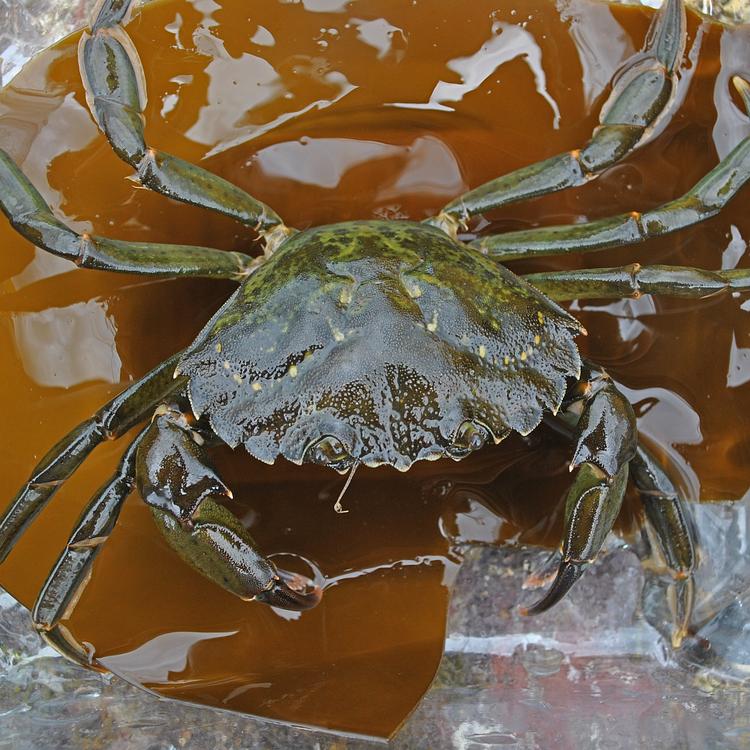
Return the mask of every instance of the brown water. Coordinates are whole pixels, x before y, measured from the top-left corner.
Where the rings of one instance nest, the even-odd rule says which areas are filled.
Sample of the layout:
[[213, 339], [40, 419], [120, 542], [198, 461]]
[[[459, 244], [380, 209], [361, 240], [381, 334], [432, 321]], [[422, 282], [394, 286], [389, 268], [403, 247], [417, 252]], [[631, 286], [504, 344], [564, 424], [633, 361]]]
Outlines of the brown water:
[[[650, 13], [576, 0], [555, 7], [544, 0], [498, 1], [306, 0], [300, 5], [275, 2], [234, 2], [159, 0], [135, 17], [128, 29], [144, 60], [149, 93], [147, 136], [152, 143], [217, 171], [268, 203], [296, 228], [353, 218], [425, 218], [461, 192], [514, 167], [581, 145], [592, 130], [612, 73], [642, 42]], [[112, 670], [168, 695], [281, 719], [382, 736], [392, 733], [430, 683], [441, 654], [448, 589], [458, 563], [451, 542], [519, 539], [554, 546], [560, 535], [558, 503], [568, 481], [566, 446], [542, 431], [525, 443], [516, 437], [458, 464], [446, 461], [416, 467], [405, 476], [388, 469], [360, 470], [345, 499], [345, 516], [332, 509], [343, 479], [321, 468], [260, 465], [241, 453], [220, 450], [217, 460], [236, 496], [235, 508], [266, 553], [292, 553], [313, 561], [329, 582], [322, 605], [298, 618], [237, 600], [188, 569], [163, 543], [137, 495], [130, 498], [68, 626]], [[220, 281], [159, 281], [81, 270], [32, 248], [1, 221], [0, 231], [0, 324], [1, 498], [10, 498], [51, 443], [156, 362], [188, 343], [233, 287]], [[641, 426], [694, 500], [741, 498], [750, 484], [750, 302], [724, 295], [705, 301], [653, 300], [574, 304], [590, 334], [581, 348], [611, 370], [636, 405]], [[77, 71], [76, 39], [69, 39], [34, 60], [0, 96], [0, 145], [11, 152], [54, 208], [75, 227], [126, 239], [183, 242], [246, 250], [251, 239], [240, 225], [136, 188], [88, 115]], [[586, 188], [508, 208], [494, 216], [497, 231], [651, 207], [683, 192], [750, 130], [727, 83], [733, 73], [750, 71], [750, 32], [702, 27], [691, 17], [690, 58], [682, 70], [677, 111], [651, 144]], [[102, 445], [33, 525], [0, 570], [0, 583], [30, 605], [86, 500], [111, 471], [123, 447], [121, 443]], [[750, 222], [747, 188], [721, 216], [674, 237], [592, 256], [518, 264], [520, 270], [642, 262], [721, 267], [745, 264]], [[620, 523], [631, 530], [638, 510], [632, 503]]]

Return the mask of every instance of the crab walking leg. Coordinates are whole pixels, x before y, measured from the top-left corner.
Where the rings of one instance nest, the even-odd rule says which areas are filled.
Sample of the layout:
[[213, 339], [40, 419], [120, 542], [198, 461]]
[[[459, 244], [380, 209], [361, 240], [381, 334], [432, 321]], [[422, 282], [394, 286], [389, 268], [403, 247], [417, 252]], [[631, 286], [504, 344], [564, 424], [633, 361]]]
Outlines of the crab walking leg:
[[629, 462], [636, 453], [637, 431], [632, 407], [603, 370], [591, 367], [581, 380], [572, 400], [567, 405], [570, 410], [582, 405], [582, 410], [574, 431], [576, 443], [570, 469], [577, 471], [565, 502], [564, 533], [561, 562], [554, 580], [542, 599], [523, 611], [527, 614], [537, 614], [545, 611], [562, 599], [582, 574], [586, 566], [594, 560], [618, 516], [627, 484]]
[[750, 138], [746, 138], [723, 160], [686, 194], [657, 208], [642, 213], [632, 212], [581, 224], [559, 225], [484, 237], [470, 243], [471, 246], [501, 262], [523, 258], [593, 252], [609, 247], [633, 244], [674, 232], [705, 220], [719, 213], [724, 207], [750, 179]]
[[85, 666], [92, 666], [92, 657], [83, 646], [75, 641], [68, 630], [60, 621], [68, 618], [88, 580], [92, 565], [102, 546], [111, 534], [125, 500], [135, 487], [135, 467], [136, 451], [145, 433], [145, 428], [129, 445], [114, 474], [96, 493], [84, 510], [62, 553], [40, 591], [32, 611], [32, 620], [36, 628], [47, 642], [69, 659]]
[[175, 367], [182, 353], [177, 353], [127, 388], [103, 407], [91, 418], [78, 425], [55, 445], [35, 467], [29, 479], [9, 505], [0, 519], [0, 563], [5, 559], [27, 526], [52, 498], [63, 482], [71, 476], [95, 447], [105, 440], [120, 437], [148, 415], [160, 401], [184, 384], [183, 379], [174, 380]]
[[658, 265], [645, 266], [635, 263], [621, 267], [545, 272], [525, 275], [524, 279], [550, 298], [557, 301], [585, 298], [615, 298], [630, 297], [637, 298], [644, 294], [654, 294], [677, 297], [702, 298], [728, 290], [741, 292], [750, 290], [750, 269], [739, 269], [711, 271], [687, 267]]
[[692, 615], [694, 596], [694, 572], [696, 564], [695, 533], [687, 505], [683, 502], [672, 482], [656, 460], [645, 447], [639, 446], [636, 455], [631, 462], [631, 477], [639, 491], [647, 519], [667, 570], [672, 578], [669, 594], [673, 620], [672, 643], [675, 648], [679, 647], [687, 632]]
[[144, 500], [150, 507], [157, 525], [167, 541], [186, 563], [220, 586], [243, 599], [253, 599], [285, 609], [302, 610], [314, 607], [320, 600], [322, 590], [306, 579], [279, 569], [267, 558], [259, 553], [251, 536], [237, 518], [218, 501], [231, 496], [231, 492], [210, 465], [201, 435], [192, 429], [186, 416], [176, 408], [163, 405], [158, 409], [138, 451], [136, 462], [136, 473], [138, 488]]
[[[673, 617], [672, 642], [677, 649], [686, 633], [692, 613], [694, 594], [694, 582], [693, 575], [697, 562], [695, 532], [688, 506], [681, 497], [670, 478], [647, 448], [639, 443], [635, 455], [629, 463], [630, 478], [639, 492], [652, 535], [652, 540], [659, 549], [665, 568], [673, 580], [669, 593]], [[574, 425], [570, 423], [571, 415], [565, 414], [556, 417], [548, 416], [544, 422], [570, 440], [574, 438]], [[592, 369], [598, 369], [595, 365], [589, 364]]]
[[685, 12], [682, 0], [668, 0], [652, 22], [644, 49], [614, 83], [611, 95], [601, 111], [600, 122], [591, 139], [583, 149], [567, 152], [519, 169], [487, 183], [454, 200], [443, 209], [440, 216], [464, 223], [471, 217], [504, 205], [583, 184], [622, 159], [648, 139], [654, 125], [666, 108], [672, 97], [676, 71], [684, 49], [685, 29]]
[[0, 149], [0, 208], [17, 231], [35, 245], [55, 255], [66, 258], [85, 268], [157, 276], [195, 276], [230, 279], [240, 281], [255, 269], [262, 260], [239, 253], [193, 246], [118, 241], [88, 234], [78, 234], [56, 218], [42, 197], [6, 152]]
[[270, 208], [231, 183], [193, 164], [148, 146], [145, 141], [143, 112], [146, 96], [143, 70], [136, 49], [122, 24], [129, 14], [131, 2], [124, 0], [102, 0], [90, 32], [82, 35], [79, 51], [80, 67], [91, 111], [118, 156], [135, 169], [137, 178], [144, 186], [177, 200], [207, 208], [229, 216], [262, 232], [284, 225], [279, 216]]

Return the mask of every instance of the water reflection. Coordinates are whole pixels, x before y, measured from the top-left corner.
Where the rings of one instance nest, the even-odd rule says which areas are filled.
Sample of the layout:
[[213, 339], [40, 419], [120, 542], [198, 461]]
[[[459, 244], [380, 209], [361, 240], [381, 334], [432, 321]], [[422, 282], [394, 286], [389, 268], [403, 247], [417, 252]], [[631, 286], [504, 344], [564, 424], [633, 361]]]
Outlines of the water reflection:
[[[362, 3], [268, 3], [249, 19], [246, 5], [205, 1], [153, 4], [158, 24], [133, 24], [134, 39], [149, 61], [148, 133], [156, 143], [209, 166], [267, 200], [294, 226], [372, 215], [421, 218], [456, 194], [517, 165], [583, 143], [597, 122], [590, 105], [606, 88], [605, 78], [644, 37], [646, 17], [580, 1], [568, 6], [572, 19], [561, 24], [550, 4], [523, 3], [517, 10], [477, 0], [474, 23], [466, 22], [466, 8], [447, 1], [441, 8], [454, 23], [438, 23], [433, 5], [401, 3], [371, 18]], [[266, 551], [293, 551], [317, 562], [333, 585], [317, 612], [291, 620], [228, 597], [190, 572], [161, 542], [137, 496], [130, 500], [69, 625], [123, 672], [136, 654], [132, 674], [174, 681], [171, 694], [268, 715], [387, 734], [411, 708], [432, 676], [442, 645], [446, 593], [462, 542], [557, 542], [570, 448], [536, 435], [455, 465], [437, 465], [396, 479], [386, 472], [359, 475], [347, 498], [347, 517], [336, 517], [331, 508], [340, 480], [283, 466], [260, 467], [246, 457], [219, 451], [218, 459], [236, 492], [238, 512]], [[2, 412], [15, 427], [0, 451], [9, 457], [3, 492], [10, 497], [53, 436], [95, 411], [117, 388], [73, 389], [88, 377], [111, 383], [122, 374], [137, 374], [186, 343], [229, 292], [228, 287], [182, 280], [148, 287], [126, 277], [70, 272], [43, 284], [58, 262], [31, 252], [3, 223], [0, 234], [12, 252], [0, 257], [3, 276], [22, 291], [7, 296], [0, 328], [4, 348]], [[641, 428], [680, 472], [690, 497], [722, 497], [747, 489], [746, 315], [731, 298], [677, 305], [645, 299], [577, 307], [590, 333], [586, 353], [610, 365], [641, 409]], [[494, 710], [509, 724], [522, 714], [539, 734], [550, 721], [540, 681], [565, 677], [547, 700], [579, 721], [593, 714], [611, 676], [579, 678], [590, 704], [568, 689], [580, 667], [556, 660], [576, 644], [606, 657], [623, 611], [637, 611], [641, 567], [609, 558], [584, 580], [571, 601], [544, 621], [516, 620], [521, 583], [532, 563], [525, 550], [487, 560], [471, 581], [455, 635], [501, 641], [449, 640], [465, 656], [511, 655], [475, 671], [474, 677], [492, 685]], [[1, 126], [28, 151], [40, 139], [43, 162], [32, 175], [56, 209], [97, 232], [246, 249], [253, 239], [240, 227], [140, 190], [123, 180], [127, 170], [112, 156], [83, 109], [73, 53], [40, 66], [18, 85], [50, 77], [50, 99], [23, 94]], [[693, 31], [694, 38], [707, 40], [703, 58], [695, 41], [675, 105], [684, 109], [661, 125], [661, 139], [594, 184], [492, 216], [498, 228], [614, 213], [673, 197], [713, 165], [714, 108], [735, 141], [745, 129], [727, 88], [712, 106], [720, 33]], [[105, 446], [40, 518], [3, 569], [3, 578], [30, 602], [84, 503], [115, 462], [122, 446]], [[748, 212], [738, 204], [707, 225], [644, 248], [649, 259], [714, 266], [723, 247], [727, 264], [743, 263]], [[511, 626], [527, 634], [568, 621], [568, 639], [549, 633], [537, 644], [521, 641]], [[505, 738], [500, 720], [487, 720], [464, 740]], [[603, 265], [633, 260], [631, 249], [585, 260]], [[599, 602], [615, 624], [605, 627], [592, 601], [602, 587], [609, 599]], [[68, 382], [71, 388], [53, 402], [44, 387]], [[641, 634], [647, 653], [656, 634], [625, 629], [623, 637]], [[725, 388], [734, 355], [741, 383]], [[47, 339], [71, 341], [70, 352], [45, 346]], [[149, 650], [155, 642], [169, 653], [163, 665]], [[390, 105], [400, 101], [432, 109], [412, 112]], [[533, 710], [519, 712], [519, 694]], [[18, 275], [13, 257], [29, 265]], [[596, 627], [604, 640], [591, 645]]]
[[395, 55], [394, 62], [400, 62], [404, 55], [407, 39], [402, 29], [390, 23], [384, 18], [365, 20], [354, 17], [349, 22], [358, 29], [358, 38], [364, 43], [374, 48], [377, 52], [377, 59], [381, 60], [385, 58], [393, 51]]
[[18, 313], [13, 316], [16, 346], [25, 372], [38, 386], [66, 388], [97, 380], [112, 383], [120, 383], [122, 366], [115, 342], [117, 330], [105, 304], [94, 301], [76, 303], [66, 308], [50, 308], [37, 312]]
[[142, 683], [168, 683], [175, 675], [185, 671], [187, 667], [191, 648], [197, 643], [209, 640], [232, 637], [237, 631], [213, 632], [199, 632], [175, 631], [158, 636], [134, 650], [122, 654], [108, 656], [101, 660], [105, 667], [130, 682]]
[[612, 13], [608, 5], [603, 4], [592, 7], [586, 0], [560, 0], [557, 4], [561, 19], [569, 24], [570, 36], [574, 40], [582, 71], [581, 78], [585, 103], [589, 109], [608, 87], [619, 66], [617, 60], [625, 60], [635, 52], [632, 42]]
[[430, 105], [435, 108], [454, 109], [447, 105], [460, 102], [468, 95], [480, 89], [484, 83], [494, 75], [501, 66], [517, 58], [522, 60], [529, 68], [534, 78], [536, 91], [548, 104], [553, 114], [552, 127], [556, 129], [560, 126], [560, 111], [557, 103], [547, 90], [546, 78], [542, 63], [542, 53], [533, 35], [521, 26], [500, 21], [494, 21], [491, 27], [491, 35], [473, 55], [450, 60], [445, 66], [460, 77], [461, 83], [438, 81], [430, 97]]

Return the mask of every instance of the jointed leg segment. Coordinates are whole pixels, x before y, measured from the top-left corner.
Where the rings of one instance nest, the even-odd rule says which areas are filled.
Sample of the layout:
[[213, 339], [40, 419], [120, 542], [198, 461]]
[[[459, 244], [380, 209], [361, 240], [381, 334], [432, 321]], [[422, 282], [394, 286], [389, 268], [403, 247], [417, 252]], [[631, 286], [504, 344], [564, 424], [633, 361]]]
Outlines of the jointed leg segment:
[[51, 449], [37, 465], [28, 481], [11, 502], [0, 518], [0, 563], [4, 560], [27, 526], [52, 498], [63, 482], [71, 476], [95, 447], [105, 440], [120, 437], [150, 414], [159, 402], [184, 384], [181, 379], [175, 380], [173, 374], [181, 353], [173, 356], [127, 388], [102, 408], [96, 415], [77, 426]]
[[603, 107], [599, 126], [584, 149], [568, 152], [517, 170], [487, 183], [458, 198], [445, 207], [438, 218], [447, 217], [449, 221], [465, 222], [471, 217], [504, 205], [583, 184], [622, 159], [644, 142], [671, 99], [675, 83], [675, 74], [683, 52], [685, 32], [685, 12], [682, 0], [668, 0], [653, 21], [643, 51], [615, 82], [609, 99]]
[[231, 183], [197, 166], [147, 145], [144, 134], [143, 110], [146, 96], [143, 70], [134, 46], [122, 25], [130, 11], [132, 0], [102, 0], [89, 34], [84, 34], [81, 40], [80, 55], [81, 70], [91, 110], [117, 155], [133, 167], [140, 182], [155, 191], [177, 200], [204, 207], [229, 216], [263, 233], [284, 224], [271, 208]]
[[[162, 405], [157, 409], [152, 421], [128, 446], [114, 474], [97, 492], [83, 511], [63, 551], [41, 590], [32, 611], [32, 619], [43, 638], [68, 658], [83, 665], [91, 665], [94, 657], [75, 640], [61, 621], [67, 618], [88, 580], [94, 560], [113, 529], [125, 499], [137, 486], [144, 500], [150, 507], [157, 525], [169, 543], [187, 563], [219, 585], [239, 596], [287, 609], [299, 610], [316, 606], [322, 591], [301, 576], [277, 569], [271, 561], [258, 552], [250, 535], [235, 516], [218, 502], [221, 498], [231, 497], [231, 493], [209, 464], [201, 435], [192, 428], [186, 416], [175, 408]], [[83, 449], [72, 449], [72, 442], [67, 444], [67, 465], [65, 449], [37, 475], [53, 474], [57, 478], [54, 484], [47, 484], [46, 503], [59, 485], [77, 467], [93, 446], [86, 442]], [[43, 505], [38, 503], [35, 507], [26, 506], [27, 513], [24, 524], [17, 523], [6, 535], [4, 554], [8, 552], [18, 535]], [[91, 433], [86, 423], [77, 431], [81, 434]], [[100, 418], [99, 424], [107, 424], [107, 420]]]
[[91, 235], [79, 235], [55, 217], [42, 197], [8, 155], [0, 148], [0, 207], [17, 231], [37, 246], [86, 268], [155, 276], [198, 276], [239, 280], [250, 274], [260, 261], [244, 254], [194, 246], [119, 241]]
[[[542, 600], [525, 611], [530, 614], [542, 612], [561, 599], [580, 576], [585, 565], [594, 559], [617, 517], [625, 490], [628, 475], [639, 492], [654, 543], [659, 553], [664, 570], [671, 576], [670, 593], [673, 620], [672, 643], [677, 649], [687, 632], [693, 608], [694, 588], [693, 574], [696, 564], [695, 534], [688, 508], [671, 480], [650, 452], [641, 444], [636, 444], [637, 436], [632, 408], [600, 367], [588, 363], [587, 373], [565, 404], [566, 410], [557, 417], [548, 417], [547, 424], [576, 442], [571, 468], [579, 466], [577, 475], [567, 497], [565, 512], [565, 532], [562, 547], [562, 559], [556, 579]], [[580, 419], [574, 414], [582, 404], [583, 409]]]
[[[631, 212], [586, 223], [545, 227], [483, 237], [471, 243], [473, 247], [502, 262], [523, 258], [593, 252], [609, 247], [634, 244], [688, 227], [718, 214], [750, 179], [750, 137], [743, 139], [719, 164], [684, 195], [661, 206], [642, 213]], [[750, 113], [750, 84], [736, 76], [734, 85], [742, 92], [748, 114]]]
[[594, 560], [618, 516], [627, 484], [629, 463], [635, 454], [637, 442], [637, 431], [632, 407], [603, 370], [591, 366], [587, 371], [565, 405], [571, 419], [575, 419], [577, 409], [581, 409], [575, 428], [575, 445], [571, 468], [577, 472], [566, 499], [561, 563], [551, 587], [541, 600], [524, 611], [530, 615], [543, 612], [559, 601], [582, 574], [585, 566]]
[[711, 271], [687, 267], [658, 265], [645, 266], [635, 263], [617, 268], [600, 268], [544, 272], [526, 275], [522, 277], [551, 299], [558, 301], [577, 299], [639, 297], [644, 294], [651, 294], [687, 298], [702, 298], [725, 291], [750, 291], [750, 269], [738, 269]]
[[671, 576], [670, 595], [673, 622], [672, 643], [675, 648], [679, 647], [688, 630], [692, 613], [695, 587], [693, 574], [697, 563], [695, 532], [688, 508], [681, 498], [673, 483], [649, 451], [641, 445], [631, 463], [631, 476], [640, 494], [647, 520], [667, 573]]
[[32, 611], [32, 621], [44, 639], [71, 660], [89, 667], [93, 662], [92, 655], [75, 640], [61, 621], [67, 617], [88, 580], [94, 560], [113, 529], [125, 500], [135, 487], [135, 461], [137, 450], [144, 436], [144, 429], [127, 448], [114, 475], [97, 492], [84, 510], [62, 553], [39, 593]]
[[287, 609], [301, 610], [316, 606], [322, 591], [304, 578], [280, 570], [267, 558], [259, 553], [251, 536], [234, 515], [218, 502], [223, 498], [231, 497], [231, 492], [221, 480], [211, 466], [201, 436], [182, 412], [171, 407], [162, 406], [158, 409], [138, 451], [136, 471], [139, 490], [144, 500], [151, 508], [155, 521], [168, 542], [187, 563], [219, 585], [241, 598], [258, 600]]

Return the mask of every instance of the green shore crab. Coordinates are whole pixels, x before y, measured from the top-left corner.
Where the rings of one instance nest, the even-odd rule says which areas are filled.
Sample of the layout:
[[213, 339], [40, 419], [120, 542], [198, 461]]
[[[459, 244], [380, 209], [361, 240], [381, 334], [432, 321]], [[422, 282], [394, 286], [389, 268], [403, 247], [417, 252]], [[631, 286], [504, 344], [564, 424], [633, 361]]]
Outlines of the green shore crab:
[[[674, 643], [685, 634], [692, 608], [695, 547], [688, 511], [671, 479], [638, 440], [632, 407], [601, 367], [580, 358], [574, 339], [584, 329], [557, 301], [660, 293], [698, 298], [726, 289], [749, 290], [750, 272], [638, 265], [515, 276], [502, 261], [630, 244], [691, 225], [718, 212], [750, 178], [750, 139], [745, 139], [689, 193], [656, 209], [587, 223], [486, 236], [465, 244], [457, 238], [473, 217], [506, 204], [590, 181], [646, 141], [673, 98], [675, 75], [683, 54], [685, 20], [681, 0], [669, 0], [654, 20], [643, 50], [617, 78], [591, 140], [584, 147], [513, 172], [460, 196], [427, 221], [353, 221], [297, 231], [287, 227], [274, 211], [229, 182], [146, 144], [142, 114], [144, 90], [138, 55], [124, 28], [131, 9], [130, 0], [102, 0], [79, 51], [90, 109], [118, 156], [133, 167], [141, 184], [166, 196], [225, 214], [256, 230], [264, 249], [261, 257], [197, 247], [125, 242], [76, 233], [54, 217], [46, 203], [5, 151], [0, 150], [0, 205], [14, 227], [37, 246], [89, 268], [162, 276], [198, 276], [233, 280], [240, 285], [191, 345], [143, 376], [61, 440], [43, 458], [0, 519], [0, 561], [6, 557], [26, 527], [97, 445], [151, 419], [127, 448], [114, 475], [91, 499], [38, 597], [31, 618], [46, 640], [70, 659], [90, 666], [93, 658], [62, 624], [87, 580], [95, 557], [113, 528], [125, 498], [137, 487], [168, 542], [186, 562], [237, 596], [292, 610], [316, 605], [323, 592], [311, 582], [278, 568], [260, 552], [242, 524], [219, 502], [232, 493], [212, 467], [207, 453], [213, 444], [242, 445], [252, 456], [272, 464], [280, 456], [297, 463], [315, 462], [342, 472], [386, 464], [405, 471], [417, 460], [458, 459], [513, 432], [527, 435], [544, 420], [572, 434], [574, 479], [567, 495], [561, 565], [548, 591], [528, 612], [542, 612], [562, 598], [598, 553], [618, 514], [629, 477], [638, 489], [666, 566], [674, 577]], [[750, 84], [737, 76], [733, 82], [750, 113]]]

